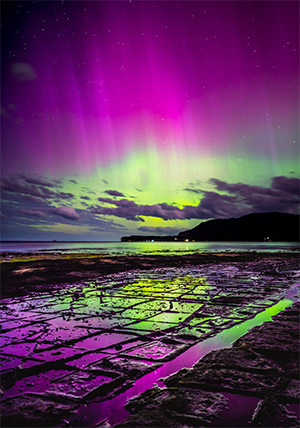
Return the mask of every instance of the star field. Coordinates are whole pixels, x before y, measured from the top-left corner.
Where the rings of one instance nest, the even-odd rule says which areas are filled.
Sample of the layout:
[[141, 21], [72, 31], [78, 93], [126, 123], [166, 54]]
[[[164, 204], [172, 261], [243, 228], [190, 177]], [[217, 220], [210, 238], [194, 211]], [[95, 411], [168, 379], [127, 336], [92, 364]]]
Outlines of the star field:
[[[2, 207], [3, 239], [90, 239], [99, 240], [118, 239], [122, 234], [160, 230], [164, 226], [169, 234], [197, 225], [201, 220], [275, 210], [293, 212], [297, 210], [299, 139], [299, 4], [292, 1], [220, 1], [154, 2], [150, 1], [90, 2], [4, 2], [2, 8]], [[250, 195], [239, 193], [238, 184]], [[219, 186], [220, 181], [234, 187]]]

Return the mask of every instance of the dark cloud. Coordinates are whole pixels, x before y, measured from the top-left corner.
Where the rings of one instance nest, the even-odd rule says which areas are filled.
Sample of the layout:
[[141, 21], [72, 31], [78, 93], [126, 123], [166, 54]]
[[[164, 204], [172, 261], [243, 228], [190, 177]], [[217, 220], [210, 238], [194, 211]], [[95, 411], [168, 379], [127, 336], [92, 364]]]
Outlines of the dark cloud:
[[38, 186], [27, 182], [23, 177], [17, 176], [9, 176], [3, 178], [0, 182], [0, 187], [8, 192], [24, 194], [42, 198], [42, 199], [47, 198], [51, 198], [56, 196], [56, 193], [44, 186]]
[[278, 176], [271, 179], [271, 187], [254, 186], [241, 183], [232, 184], [216, 179], [210, 179], [210, 182], [220, 191], [224, 191], [233, 195], [236, 199], [236, 204], [245, 208], [251, 212], [265, 212], [278, 211], [292, 213], [296, 213], [299, 200], [300, 180], [296, 178]]
[[[91, 205], [90, 196], [93, 192], [86, 190], [80, 198], [82, 209], [74, 209], [72, 205], [75, 197], [72, 193], [62, 192], [60, 181], [34, 175], [16, 174], [2, 178], [1, 184], [2, 190], [2, 212], [5, 216], [2, 220], [2, 230], [7, 237], [11, 230], [24, 230], [33, 226], [44, 224], [47, 218], [47, 224], [54, 224], [58, 221], [68, 223], [80, 220], [80, 224], [104, 234], [114, 233], [117, 239], [117, 230], [124, 226], [118, 225], [111, 220], [111, 216], [143, 223], [148, 216], [165, 220], [182, 220], [238, 217], [253, 212], [266, 212], [275, 211], [293, 213], [297, 213], [299, 201], [299, 180], [295, 178], [280, 176], [272, 178], [268, 187], [254, 186], [242, 183], [231, 183], [214, 178], [209, 180], [210, 186], [214, 186], [214, 191], [207, 191], [200, 187], [189, 186], [185, 187], [197, 196], [199, 192], [199, 201], [197, 205], [187, 205], [178, 207], [175, 202], [171, 203], [159, 203], [151, 205], [138, 204], [132, 198], [118, 197], [121, 193], [115, 190], [106, 191], [107, 197], [99, 197], [97, 205]], [[155, 228], [139, 225], [138, 231], [145, 234], [160, 234], [176, 235], [181, 231], [176, 228]]]
[[61, 192], [60, 191], [57, 195], [58, 198], [65, 199], [70, 199], [74, 198], [74, 195], [70, 193]]
[[221, 195], [215, 192], [206, 192], [204, 197], [197, 206], [186, 206], [182, 209], [183, 213], [184, 219], [199, 219], [222, 218], [243, 215], [244, 213], [243, 209], [236, 205], [237, 200], [233, 197], [225, 195]]
[[23, 209], [25, 210], [21, 210], [21, 213], [26, 214], [26, 215], [38, 218], [45, 218], [47, 217], [47, 213], [43, 210], [35, 209], [27, 209], [29, 210]]
[[[93, 213], [104, 215], [111, 215], [135, 221], [144, 221], [142, 217], [156, 217], [165, 220], [201, 219], [237, 217], [254, 212], [266, 212], [277, 211], [294, 213], [299, 202], [298, 191], [299, 193], [299, 180], [294, 178], [282, 177], [274, 177], [271, 182], [271, 187], [254, 186], [241, 183], [230, 183], [217, 179], [213, 178], [208, 181], [214, 185], [217, 191], [205, 191], [199, 189], [196, 193], [202, 193], [204, 196], [197, 206], [184, 206], [182, 209], [174, 205], [163, 203], [152, 205], [138, 205], [134, 201], [125, 199], [115, 200], [108, 198], [98, 198], [99, 201], [114, 207], [96, 206], [90, 208]], [[228, 194], [218, 193], [220, 192], [225, 192]]]
[[52, 214], [57, 215], [69, 220], [79, 220], [80, 216], [79, 215], [75, 210], [74, 208], [65, 206], [60, 206], [62, 207], [57, 207], [49, 208], [48, 211]]
[[[40, 198], [42, 200], [54, 199], [58, 201], [62, 199], [71, 199], [75, 196], [72, 194], [59, 191], [61, 187], [61, 180], [51, 180], [47, 178], [39, 176], [20, 174], [14, 174], [16, 175], [5, 176], [0, 182], [0, 188], [5, 192], [9, 192], [16, 195], [16, 199], [26, 195], [28, 199], [29, 198]], [[37, 199], [34, 201], [38, 202]]]
[[109, 184], [107, 180], [103, 179], [102, 178], [102, 182], [106, 184]]
[[113, 205], [115, 207], [105, 207], [101, 206], [91, 207], [92, 212], [96, 214], [108, 215], [112, 215], [134, 221], [144, 221], [142, 217], [143, 216], [157, 217], [166, 220], [201, 219], [207, 219], [217, 217], [225, 217], [232, 213], [238, 214], [242, 211], [233, 205], [236, 203], [236, 198], [226, 195], [221, 195], [215, 192], [206, 192], [204, 197], [201, 201], [198, 206], [185, 206], [182, 208], [177, 207], [177, 206], [164, 203], [152, 205], [139, 205], [132, 201], [126, 199], [118, 200], [118, 201], [107, 198], [98, 198], [99, 201]]
[[125, 195], [122, 193], [115, 190], [108, 190], [103, 193], [105, 193], [112, 196], [124, 197]]
[[75, 209], [71, 207], [62, 206], [60, 207], [49, 207], [42, 209], [38, 208], [26, 209], [21, 209], [20, 212], [29, 216], [39, 218], [46, 218], [49, 213], [55, 215], [60, 216], [68, 220], [79, 220], [80, 216], [79, 215], [75, 210]]
[[184, 188], [183, 190], [190, 192], [192, 192], [198, 194], [203, 193], [203, 191], [201, 190], [190, 188]]
[[238, 195], [247, 198], [249, 195], [254, 193], [269, 196], [277, 196], [278, 192], [271, 188], [267, 188], [258, 186], [254, 186], [241, 183], [236, 183], [232, 184], [213, 178], [208, 181], [215, 186], [217, 190], [221, 191], [225, 191], [229, 193]]
[[276, 176], [278, 177], [273, 177], [272, 182], [272, 187], [277, 190], [288, 193], [292, 195], [299, 196], [300, 188], [300, 180], [296, 178], [292, 178], [281, 176]]
[[21, 174], [18, 176], [23, 179], [26, 183], [40, 185], [38, 186], [55, 187], [56, 185], [57, 184], [53, 181], [44, 177], [38, 176], [33, 176]]
[[76, 180], [72, 179], [70, 179], [69, 182], [71, 182], [75, 184], [79, 184], [78, 183]]
[[86, 187], [82, 187], [83, 192], [86, 192], [90, 194], [95, 194], [97, 193], [93, 191]]

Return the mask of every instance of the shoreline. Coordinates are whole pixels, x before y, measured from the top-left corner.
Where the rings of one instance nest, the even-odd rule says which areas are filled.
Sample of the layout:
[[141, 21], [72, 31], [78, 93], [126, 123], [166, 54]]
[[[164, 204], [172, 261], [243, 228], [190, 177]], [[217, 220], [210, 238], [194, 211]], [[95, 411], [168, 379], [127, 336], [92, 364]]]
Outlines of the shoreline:
[[[125, 406], [131, 415], [115, 427], [163, 426], [188, 427], [199, 426], [224, 427], [299, 427], [299, 420], [299, 325], [300, 303], [295, 303], [276, 316], [272, 321], [253, 328], [246, 334], [234, 342], [230, 348], [212, 351], [202, 358], [190, 369], [183, 369], [163, 380], [163, 389], [157, 386], [130, 400]], [[284, 337], [284, 343], [279, 339]]]
[[[119, 422], [125, 426], [162, 426], [189, 427], [201, 425], [246, 427], [236, 418], [236, 402], [240, 396], [253, 397], [250, 419], [256, 413], [252, 426], [258, 421], [264, 421], [260, 426], [270, 426], [264, 422], [274, 408], [280, 407], [279, 420], [291, 422], [288, 412], [295, 405], [296, 377], [298, 350], [287, 346], [297, 346], [299, 324], [294, 321], [282, 330], [280, 321], [267, 335], [261, 330], [253, 335], [250, 342], [243, 335], [252, 325], [258, 325], [256, 319], [264, 323], [293, 301], [299, 285], [299, 258], [297, 254], [251, 253], [247, 252], [166, 256], [99, 257], [99, 255], [56, 255], [57, 259], [49, 259], [48, 255], [37, 260], [12, 260], [2, 263], [2, 292], [1, 329], [2, 351], [1, 370], [3, 397], [3, 421], [6, 426], [46, 426], [74, 427], [79, 426], [113, 426]], [[291, 386], [287, 410], [276, 394], [283, 388], [282, 378]], [[162, 390], [150, 389], [158, 378], [165, 378]], [[225, 345], [233, 341], [240, 336], [240, 346], [227, 349]], [[139, 397], [124, 408], [126, 401], [141, 393]], [[288, 358], [286, 366], [282, 367], [281, 355]], [[229, 416], [225, 408], [227, 401], [232, 410]], [[271, 400], [263, 401], [265, 390]], [[212, 419], [220, 416], [221, 420], [215, 425]], [[221, 424], [231, 416], [233, 423]], [[186, 373], [184, 367], [193, 367], [194, 362], [196, 366]], [[116, 420], [113, 415], [121, 413], [122, 418]], [[285, 316], [289, 322], [296, 316], [293, 312], [292, 317]], [[280, 361], [271, 361], [277, 354]], [[248, 356], [246, 351], [256, 348]]]
[[2, 257], [0, 266], [1, 270], [1, 290], [2, 298], [18, 296], [33, 292], [40, 292], [51, 291], [65, 284], [72, 284], [82, 281], [95, 280], [106, 275], [137, 270], [147, 271], [152, 269], [195, 266], [224, 263], [242, 263], [259, 261], [263, 260], [272, 264], [272, 260], [280, 260], [285, 264], [285, 260], [298, 266], [300, 254], [287, 252], [248, 252], [226, 252], [185, 254], [177, 255], [147, 255], [109, 256], [87, 253], [74, 253], [70, 254], [60, 253], [43, 254], [39, 253], [32, 254], [24, 253], [10, 253], [8, 257]]

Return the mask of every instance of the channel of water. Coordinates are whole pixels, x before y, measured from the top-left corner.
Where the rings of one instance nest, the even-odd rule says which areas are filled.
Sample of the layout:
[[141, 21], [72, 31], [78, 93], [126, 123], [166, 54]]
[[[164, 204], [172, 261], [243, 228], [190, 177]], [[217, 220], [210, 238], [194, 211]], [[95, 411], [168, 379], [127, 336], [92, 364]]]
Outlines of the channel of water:
[[162, 379], [171, 375], [184, 368], [192, 368], [194, 364], [211, 351], [228, 348], [238, 339], [254, 327], [261, 325], [265, 322], [272, 321], [272, 317], [276, 315], [288, 307], [292, 305], [298, 290], [293, 286], [286, 294], [284, 298], [274, 305], [257, 314], [256, 316], [233, 327], [219, 333], [213, 337], [198, 343], [192, 346], [187, 350], [172, 360], [164, 364], [156, 370], [147, 374], [136, 381], [133, 386], [128, 389], [124, 392], [111, 399], [96, 403], [89, 403], [81, 405], [75, 418], [70, 421], [71, 426], [96, 426], [107, 420], [112, 426], [125, 420], [130, 414], [124, 407], [128, 400], [155, 386], [163, 387], [165, 386]]

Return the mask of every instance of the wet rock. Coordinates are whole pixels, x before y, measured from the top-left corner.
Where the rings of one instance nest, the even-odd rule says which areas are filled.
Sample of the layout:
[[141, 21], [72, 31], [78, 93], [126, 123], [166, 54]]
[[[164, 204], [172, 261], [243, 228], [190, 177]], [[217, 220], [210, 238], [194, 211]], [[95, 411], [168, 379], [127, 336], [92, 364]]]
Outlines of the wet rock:
[[126, 407], [132, 414], [125, 422], [117, 426], [121, 427], [142, 426], [162, 427], [171, 425], [175, 427], [194, 426], [201, 426], [206, 425], [222, 411], [225, 407], [227, 400], [222, 394], [188, 389], [161, 389], [156, 387], [134, 399], [129, 402]]
[[67, 400], [59, 401], [59, 399], [41, 395], [26, 394], [15, 397], [9, 398], [2, 401], [1, 409], [2, 421], [1, 419], [2, 426], [9, 427], [49, 427], [63, 422], [63, 421], [69, 414], [77, 409], [78, 404]]
[[294, 428], [299, 427], [299, 422], [295, 414], [288, 411], [284, 405], [280, 404], [275, 400], [269, 399], [259, 401], [252, 418], [252, 424], [256, 426], [269, 427], [287, 427]]
[[[281, 354], [281, 357], [284, 358], [284, 353], [297, 356], [299, 349], [298, 345], [299, 339], [299, 335], [298, 328], [293, 328], [288, 321], [285, 323], [274, 322], [270, 323], [267, 323], [262, 330], [260, 326], [253, 328], [246, 338], [242, 337], [237, 343], [250, 344], [253, 350], [266, 354], [272, 354], [276, 353]], [[285, 358], [289, 358], [287, 354]]]
[[[238, 393], [248, 393], [263, 396], [267, 389], [275, 387], [279, 378], [276, 374], [270, 375], [262, 375], [226, 368], [222, 368], [198, 366], [196, 370], [193, 370], [185, 375], [180, 380], [180, 375], [178, 375], [179, 380], [178, 385], [180, 387], [188, 387], [213, 391], [228, 391]], [[175, 384], [177, 379], [173, 378], [171, 381], [167, 380], [164, 382], [168, 385]]]
[[[147, 361], [137, 360], [133, 360], [126, 358], [118, 357], [114, 357], [110, 359], [103, 362], [102, 367], [111, 369], [124, 374], [130, 380], [136, 379], [156, 369], [162, 365], [160, 364], [154, 363]], [[90, 369], [96, 368], [94, 366], [90, 366]]]
[[[185, 351], [194, 344], [225, 330], [232, 325], [249, 319], [281, 299], [282, 293], [295, 282], [292, 270], [299, 264], [295, 257], [264, 257], [240, 255], [228, 258], [219, 256], [201, 256], [130, 258], [101, 259], [96, 257], [81, 265], [78, 273], [78, 258], [32, 261], [25, 267], [34, 268], [23, 273], [24, 281], [16, 283], [17, 275], [9, 275], [10, 267], [4, 267], [4, 295], [11, 296], [3, 300], [3, 308], [1, 316], [4, 358], [2, 362], [2, 383], [5, 401], [14, 394], [43, 393], [52, 391], [58, 403], [62, 395], [72, 397], [81, 404], [79, 412], [73, 419], [74, 425], [84, 420], [85, 426], [90, 425], [93, 406], [102, 406], [94, 421], [109, 424], [107, 406], [138, 379], [150, 372], [148, 379], [157, 377], [156, 369], [166, 364], [176, 370], [173, 360]], [[154, 395], [146, 396], [133, 414], [132, 426], [204, 426], [219, 412], [219, 396], [222, 391], [239, 392], [253, 395], [255, 400], [267, 397], [281, 403], [296, 403], [298, 391], [298, 315], [295, 304], [292, 309], [285, 312], [277, 322], [268, 323], [244, 336], [230, 349], [214, 352], [206, 356], [191, 370], [182, 371], [166, 380], [167, 389], [154, 391]], [[53, 426], [68, 426], [69, 417], [57, 418], [54, 411]], [[47, 422], [28, 421], [30, 426], [51, 424]], [[276, 280], [265, 274], [277, 269]], [[43, 408], [34, 398], [32, 407]], [[33, 276], [37, 271], [41, 279], [36, 283]], [[17, 269], [28, 263], [23, 262], [10, 268]]]
[[288, 399], [288, 401], [292, 401], [293, 400], [298, 403], [299, 403], [300, 397], [300, 383], [299, 379], [296, 380], [294, 379], [287, 381], [287, 385], [284, 390], [281, 391], [280, 395], [283, 397]]
[[[251, 395], [262, 398], [253, 415], [251, 424], [255, 426], [274, 427], [296, 427], [298, 422], [296, 416], [288, 412], [282, 403], [287, 402], [291, 403], [299, 401], [299, 380], [295, 377], [298, 359], [295, 352], [299, 347], [298, 337], [296, 333], [297, 325], [293, 323], [294, 315], [289, 317], [289, 311], [294, 312], [300, 305], [294, 305], [293, 309], [288, 309], [282, 314], [276, 315], [274, 323], [266, 323], [259, 327], [254, 328], [250, 332], [234, 343], [233, 347], [225, 350], [213, 351], [202, 359], [191, 369], [184, 369], [163, 380], [168, 389], [155, 388], [130, 401], [127, 406], [132, 415], [121, 426], [192, 426], [213, 424], [217, 416], [211, 411], [212, 407], [210, 399], [199, 401], [199, 397], [206, 397], [206, 394], [218, 395], [220, 391], [227, 391], [233, 394]], [[201, 413], [196, 415], [195, 409], [191, 403], [197, 403], [196, 411]], [[208, 415], [207, 419], [203, 418], [202, 412]], [[288, 338], [284, 345], [284, 337]]]

